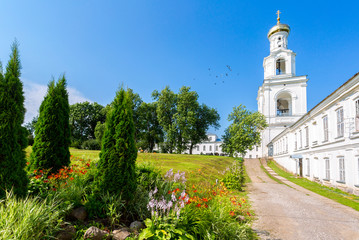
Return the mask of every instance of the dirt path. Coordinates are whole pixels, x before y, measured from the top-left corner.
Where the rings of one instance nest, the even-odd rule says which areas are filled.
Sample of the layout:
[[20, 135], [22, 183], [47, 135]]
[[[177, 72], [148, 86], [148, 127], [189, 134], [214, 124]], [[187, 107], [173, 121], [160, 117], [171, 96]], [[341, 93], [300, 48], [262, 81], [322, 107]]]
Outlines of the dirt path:
[[[261, 239], [278, 239], [289, 240], [293, 239], [298, 240], [307, 239], [313, 240], [320, 239], [327, 240], [338, 239], [359, 240], [359, 212], [326, 198], [316, 194], [292, 183], [276, 175], [276, 177], [281, 179], [286, 184], [280, 184], [270, 179], [260, 167], [260, 162], [256, 159], [247, 159], [245, 162], [247, 172], [252, 181], [249, 185], [249, 197], [258, 218], [252, 227], [257, 230]], [[275, 174], [269, 167], [265, 167], [273, 174]]]

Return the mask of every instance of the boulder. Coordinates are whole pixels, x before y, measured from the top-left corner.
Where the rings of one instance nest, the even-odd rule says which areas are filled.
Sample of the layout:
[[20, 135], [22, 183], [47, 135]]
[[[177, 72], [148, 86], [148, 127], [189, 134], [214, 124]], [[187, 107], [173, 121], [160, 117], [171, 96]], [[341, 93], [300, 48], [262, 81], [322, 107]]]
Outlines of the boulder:
[[111, 237], [109, 233], [96, 227], [93, 226], [88, 229], [87, 230], [84, 235], [84, 239], [99, 240], [107, 239], [111, 239]]
[[60, 231], [59, 232], [56, 237], [57, 240], [70, 240], [74, 239], [76, 234], [76, 230], [74, 226], [70, 225], [66, 225], [61, 228], [64, 228]]
[[139, 230], [144, 229], [142, 228], [146, 228], [145, 227], [144, 223], [143, 223], [139, 221], [135, 221], [130, 224], [130, 228], [132, 231], [136, 231], [139, 232]]
[[125, 228], [124, 229], [116, 230], [113, 231], [112, 235], [112, 239], [115, 240], [124, 240], [129, 236], [131, 235], [131, 232], [127, 231], [129, 230]]
[[81, 221], [85, 221], [87, 217], [87, 212], [85, 208], [86, 207], [78, 207], [80, 208], [76, 208], [71, 211], [70, 216], [71, 217]]

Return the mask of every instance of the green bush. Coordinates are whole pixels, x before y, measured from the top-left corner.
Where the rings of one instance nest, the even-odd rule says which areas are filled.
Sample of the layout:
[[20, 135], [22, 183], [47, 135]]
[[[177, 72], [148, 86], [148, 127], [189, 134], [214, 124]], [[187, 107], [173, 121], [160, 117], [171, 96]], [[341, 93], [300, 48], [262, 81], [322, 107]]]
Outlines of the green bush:
[[82, 149], [91, 150], [100, 150], [101, 148], [98, 140], [96, 139], [89, 139], [91, 140], [87, 140], [82, 143], [81, 147]]
[[28, 179], [25, 172], [26, 161], [23, 149], [27, 147], [26, 130], [21, 125], [23, 124], [25, 111], [24, 105], [23, 86], [22, 82], [20, 80], [20, 72], [21, 66], [18, 49], [18, 44], [15, 42], [12, 46], [12, 52], [6, 70], [5, 77], [0, 71], [0, 200], [5, 196], [5, 190], [9, 191], [13, 189], [14, 194], [18, 196], [25, 196], [27, 192]]
[[98, 171], [95, 180], [97, 187], [97, 191], [107, 190], [110, 194], [121, 195], [124, 200], [128, 201], [132, 199], [137, 188], [136, 183], [135, 163], [137, 156], [137, 150], [134, 138], [134, 127], [132, 115], [131, 102], [127, 93], [122, 87], [117, 93], [113, 103], [113, 107], [107, 115], [106, 124], [106, 129], [102, 141], [102, 145], [98, 167]]
[[64, 76], [56, 83], [52, 80], [48, 86], [48, 91], [40, 107], [40, 111], [35, 131], [35, 139], [32, 152], [30, 158], [31, 158], [30, 162], [33, 169], [50, 169], [53, 174], [64, 166], [68, 166], [70, 163], [70, 154], [69, 150], [70, 140], [69, 109], [68, 94], [66, 88], [66, 80]]
[[232, 165], [226, 173], [222, 181], [228, 189], [238, 190], [241, 191], [245, 181], [244, 171], [244, 167], [243, 162], [244, 162], [243, 158], [237, 158], [239, 159], [235, 159]]

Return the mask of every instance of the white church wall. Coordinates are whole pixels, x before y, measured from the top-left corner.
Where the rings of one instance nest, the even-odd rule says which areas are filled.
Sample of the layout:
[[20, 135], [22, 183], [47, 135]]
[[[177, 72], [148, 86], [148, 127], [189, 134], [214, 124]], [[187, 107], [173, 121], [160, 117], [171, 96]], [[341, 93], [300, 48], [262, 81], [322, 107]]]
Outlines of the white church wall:
[[310, 111], [294, 124], [281, 133], [272, 140], [275, 161], [292, 173], [300, 174], [300, 169], [299, 158], [302, 158], [302, 175], [311, 180], [318, 181], [324, 184], [334, 186], [359, 195], [359, 73], [354, 76]]

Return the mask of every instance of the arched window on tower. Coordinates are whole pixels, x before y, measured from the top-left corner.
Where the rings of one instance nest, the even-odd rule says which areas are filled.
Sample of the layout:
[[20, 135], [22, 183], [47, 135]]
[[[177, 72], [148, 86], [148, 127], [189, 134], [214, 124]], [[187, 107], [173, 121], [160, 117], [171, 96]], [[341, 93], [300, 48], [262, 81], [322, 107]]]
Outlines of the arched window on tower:
[[291, 116], [292, 114], [292, 109], [291, 104], [292, 106], [292, 100], [291, 96], [288, 92], [284, 92], [284, 93], [279, 94], [277, 98], [276, 107], [277, 112], [276, 115], [279, 116]]
[[286, 74], [284, 73], [286, 73], [285, 64], [285, 60], [283, 59], [278, 59], [276, 62], [276, 75]]

